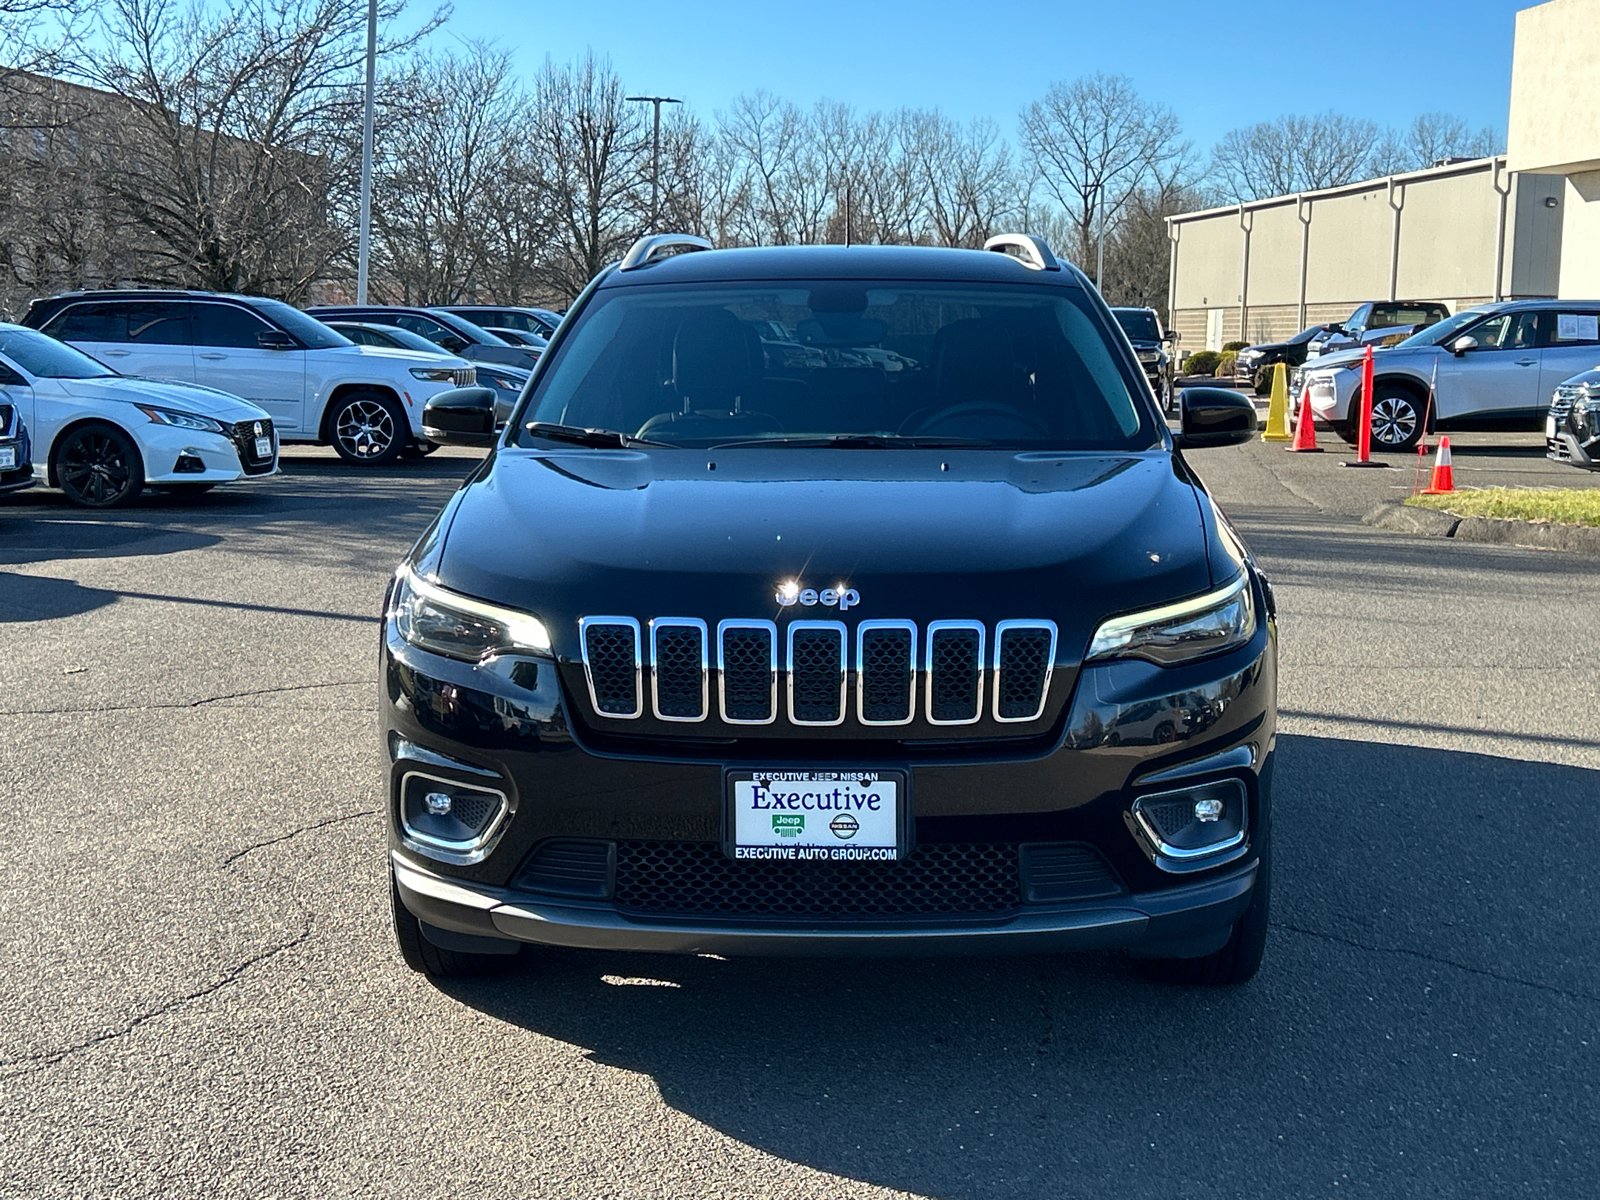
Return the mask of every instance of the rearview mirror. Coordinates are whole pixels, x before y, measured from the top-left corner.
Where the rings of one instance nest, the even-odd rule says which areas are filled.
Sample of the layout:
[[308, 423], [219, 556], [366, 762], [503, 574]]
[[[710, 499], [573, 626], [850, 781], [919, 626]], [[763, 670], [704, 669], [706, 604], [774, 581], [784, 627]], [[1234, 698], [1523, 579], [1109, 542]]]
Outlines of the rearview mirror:
[[422, 415], [423, 433], [427, 440], [441, 444], [469, 446], [487, 446], [492, 444], [495, 434], [495, 391], [486, 387], [465, 387], [439, 392], [425, 404]]
[[1453, 354], [1458, 357], [1463, 355], [1469, 351], [1477, 349], [1479, 345], [1477, 339], [1469, 335], [1463, 335], [1450, 344], [1450, 349]]
[[1230, 389], [1207, 387], [1186, 388], [1180, 393], [1181, 417], [1181, 432], [1176, 439], [1179, 449], [1215, 448], [1246, 443], [1254, 438], [1258, 425], [1257, 416], [1253, 403], [1241, 393]]
[[292, 336], [282, 330], [270, 329], [258, 332], [258, 346], [263, 349], [276, 350], [292, 350], [298, 348], [298, 344]]

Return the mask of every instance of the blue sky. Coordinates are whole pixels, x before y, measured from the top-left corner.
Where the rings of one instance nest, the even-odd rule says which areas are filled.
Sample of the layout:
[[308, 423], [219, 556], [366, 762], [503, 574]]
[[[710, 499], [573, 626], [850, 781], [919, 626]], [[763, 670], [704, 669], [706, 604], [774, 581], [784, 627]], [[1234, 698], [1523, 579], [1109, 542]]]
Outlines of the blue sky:
[[1054, 82], [1101, 70], [1130, 76], [1141, 93], [1172, 106], [1201, 150], [1232, 127], [1293, 112], [1337, 111], [1401, 126], [1421, 111], [1444, 110], [1505, 133], [1515, 12], [1529, 0], [1394, 0], [1306, 5], [1237, 0], [1224, 5], [1142, 0], [1043, 3], [1038, 0], [856, 0], [643, 3], [618, 0], [457, 0], [445, 37], [493, 39], [513, 51], [519, 68], [531, 74], [547, 55], [566, 60], [590, 47], [610, 57], [630, 90], [685, 97], [706, 116], [742, 92], [763, 88], [804, 104], [825, 97], [862, 108], [937, 107], [956, 117], [992, 116], [1013, 142], [1018, 110]]

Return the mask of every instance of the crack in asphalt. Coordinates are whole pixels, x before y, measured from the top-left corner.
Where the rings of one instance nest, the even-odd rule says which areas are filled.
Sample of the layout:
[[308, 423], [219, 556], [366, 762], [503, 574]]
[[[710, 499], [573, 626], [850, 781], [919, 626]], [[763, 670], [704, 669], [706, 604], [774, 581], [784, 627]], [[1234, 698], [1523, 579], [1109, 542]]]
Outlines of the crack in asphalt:
[[249, 690], [181, 702], [162, 702], [146, 704], [129, 704], [17, 710], [0, 710], [0, 716], [25, 715], [65, 715], [79, 713], [95, 713], [119, 711], [149, 711], [173, 709], [191, 709], [223, 701], [275, 694], [350, 686], [370, 685], [371, 679], [362, 679], [291, 685]]
[[220, 861], [219, 866], [225, 868], [230, 866], [241, 858], [257, 850], [282, 843], [303, 834], [362, 817], [375, 815], [378, 809], [367, 809], [331, 817], [321, 821], [298, 827], [279, 836], [249, 845], [227, 856]]
[[202, 987], [175, 997], [137, 1015], [118, 1028], [102, 1032], [64, 1047], [8, 1060], [0, 1060], [0, 1079], [10, 1079], [55, 1065], [69, 1057], [107, 1042], [127, 1036], [145, 1024], [186, 1004], [215, 993], [234, 982], [252, 967], [267, 961], [308, 941], [312, 933], [313, 923], [311, 916], [302, 909], [303, 926], [299, 934], [287, 941], [244, 959], [219, 978]]
[[1373, 945], [1321, 931], [1274, 921], [1269, 923], [1270, 927], [1373, 953], [1392, 954], [1414, 958], [1498, 981], [1551, 993], [1568, 998], [1600, 1003], [1600, 995], [1563, 988], [1558, 986], [1507, 975], [1440, 956], [1405, 948]]

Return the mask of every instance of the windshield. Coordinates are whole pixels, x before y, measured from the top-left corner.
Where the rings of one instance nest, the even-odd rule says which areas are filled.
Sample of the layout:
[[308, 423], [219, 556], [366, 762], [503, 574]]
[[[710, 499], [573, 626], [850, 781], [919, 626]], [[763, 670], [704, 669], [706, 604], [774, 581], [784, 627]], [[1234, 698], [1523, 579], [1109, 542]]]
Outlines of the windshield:
[[1397, 344], [1396, 348], [1415, 349], [1433, 346], [1441, 344], [1467, 326], [1487, 315], [1490, 310], [1478, 308], [1464, 310], [1452, 317], [1448, 317], [1422, 329]]
[[1295, 345], [1306, 344], [1319, 334], [1327, 330], [1329, 326], [1320, 324], [1306, 328], [1287, 340], [1286, 344]]
[[320, 321], [281, 301], [262, 299], [252, 299], [251, 304], [263, 315], [269, 318], [295, 337], [306, 347], [312, 349], [322, 349], [354, 345], [350, 340]]
[[[800, 280], [761, 285], [742, 283], [602, 289], [583, 313], [526, 403], [517, 421], [612, 431], [656, 442], [702, 447], [732, 443], [814, 445], [833, 439], [894, 445], [907, 438], [1031, 449], [1139, 449], [1156, 445], [1158, 433], [1111, 352], [1109, 336], [1080, 291], [1052, 287], [991, 289], [955, 284]], [[539, 444], [524, 428], [521, 445]]]
[[116, 377], [116, 372], [76, 349], [40, 332], [22, 328], [0, 328], [0, 351], [35, 378], [81, 379]]
[[1136, 309], [1113, 309], [1113, 314], [1130, 340], [1160, 341], [1161, 333], [1154, 314], [1150, 310]]

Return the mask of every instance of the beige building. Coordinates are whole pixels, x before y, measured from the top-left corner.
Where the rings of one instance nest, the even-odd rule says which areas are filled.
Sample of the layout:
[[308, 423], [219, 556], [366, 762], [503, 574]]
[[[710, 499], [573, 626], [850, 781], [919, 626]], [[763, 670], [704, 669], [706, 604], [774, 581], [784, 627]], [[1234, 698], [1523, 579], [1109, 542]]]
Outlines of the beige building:
[[1600, 298], [1600, 77], [1593, 48], [1600, 44], [1600, 0], [1552, 0], [1517, 13], [1506, 155], [1313, 192], [1176, 216], [1167, 221], [1171, 245], [1170, 312], [1184, 353], [1236, 340], [1256, 342], [1281, 338], [1312, 323], [1345, 318], [1361, 301], [1390, 299], [1444, 301], [1452, 310], [1493, 299], [1550, 296], [1577, 299]]
[[1172, 253], [1169, 307], [1182, 351], [1219, 348], [1227, 341], [1265, 342], [1282, 339], [1313, 323], [1344, 320], [1360, 302], [1390, 299], [1444, 301], [1452, 311], [1487, 300], [1555, 295], [1562, 250], [1562, 179], [1557, 175], [1512, 172], [1499, 157], [1475, 160], [1328, 189], [1180, 215], [1167, 220]]

